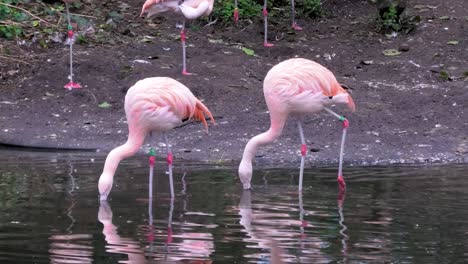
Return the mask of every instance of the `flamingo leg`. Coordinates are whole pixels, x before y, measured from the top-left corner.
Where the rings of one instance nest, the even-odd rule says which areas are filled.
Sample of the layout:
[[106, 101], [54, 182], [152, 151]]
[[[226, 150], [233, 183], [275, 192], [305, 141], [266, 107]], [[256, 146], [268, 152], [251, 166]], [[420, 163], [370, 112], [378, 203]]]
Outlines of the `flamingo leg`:
[[149, 156], [150, 154], [149, 161], [149, 168], [150, 166], [149, 175], [149, 192], [148, 197], [149, 195], [149, 200], [152, 201], [153, 195], [153, 179], [154, 173], [155, 155], [155, 151], [152, 149], [150, 149]]
[[294, 0], [291, 0], [291, 11], [292, 23], [292, 27], [294, 30], [301, 31], [303, 30], [303, 28], [299, 26], [296, 22], [295, 17], [295, 4]]
[[298, 126], [301, 142], [301, 161], [300, 166], [299, 185], [299, 191], [301, 194], [303, 187], [303, 175], [305, 159], [307, 148], [304, 136], [302, 125], [301, 121], [298, 121]]
[[187, 76], [188, 75], [192, 75], [192, 73], [187, 72], [186, 67], [186, 34], [185, 19], [184, 19], [182, 24], [182, 28], [180, 34], [181, 41], [182, 45], [182, 61], [183, 67], [182, 74]]
[[173, 233], [172, 228], [172, 220], [173, 216], [174, 202], [174, 197], [171, 197], [170, 204], [170, 208], [168, 220], [168, 226], [167, 237], [166, 242], [167, 244], [172, 243], [173, 238], [172, 237]]
[[170, 145], [166, 135], [164, 132], [165, 145], [166, 143], [167, 151], [167, 158], [168, 170], [170, 185], [171, 198], [173, 199], [174, 197], [174, 189], [173, 178], [172, 165], [173, 161], [173, 157]]
[[63, 87], [70, 90], [72, 89], [81, 88], [81, 84], [73, 82], [73, 55], [72, 57], [73, 51], [73, 29], [71, 23], [69, 9], [69, 5], [66, 1], [65, 3], [67, 16], [68, 25], [67, 23], [68, 32], [67, 30], [68, 39], [70, 47], [69, 52], [70, 69], [70, 73], [69, 78], [70, 82]]
[[238, 0], [235, 0], [234, 3], [234, 11], [233, 15], [234, 21], [237, 25], [239, 18], [238, 4]]
[[267, 0], [264, 0], [264, 4], [262, 13], [264, 18], [264, 47], [270, 47], [274, 46], [274, 44], [268, 43], [267, 39], [268, 35], [268, 17], [267, 4]]
[[152, 148], [150, 151], [149, 163], [150, 163], [149, 184], [149, 192], [148, 215], [149, 219], [148, 223], [149, 227], [149, 232], [147, 236], [147, 241], [151, 243], [150, 247], [152, 248], [152, 242], [154, 242], [154, 237], [153, 216], [152, 210], [153, 194], [153, 177], [155, 158], [154, 151]]
[[341, 116], [337, 114], [328, 108], [324, 107], [325, 110], [337, 118], [342, 122], [343, 126], [343, 130], [341, 143], [340, 150], [339, 161], [338, 178], [337, 178], [340, 189], [340, 191], [345, 191], [346, 189], [346, 185], [343, 176], [342, 169], [344, 150], [344, 146], [346, 138], [347, 129], [349, 126], [349, 121], [343, 116]]

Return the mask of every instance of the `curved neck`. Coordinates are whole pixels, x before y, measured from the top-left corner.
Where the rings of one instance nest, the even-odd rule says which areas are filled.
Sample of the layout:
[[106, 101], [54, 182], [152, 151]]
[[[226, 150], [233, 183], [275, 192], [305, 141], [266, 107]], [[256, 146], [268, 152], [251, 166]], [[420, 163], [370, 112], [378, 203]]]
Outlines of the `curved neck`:
[[106, 159], [102, 175], [108, 175], [108, 177], [113, 177], [118, 166], [120, 161], [135, 154], [140, 148], [144, 141], [146, 134], [147, 133], [138, 129], [130, 129], [128, 138], [126, 143], [112, 150], [108, 155]]
[[287, 117], [287, 115], [279, 114], [274, 114], [270, 112], [271, 124], [269, 130], [254, 137], [248, 142], [245, 148], [243, 153], [242, 162], [247, 162], [251, 163], [256, 153], [258, 146], [265, 145], [274, 141], [280, 136], [283, 130]]

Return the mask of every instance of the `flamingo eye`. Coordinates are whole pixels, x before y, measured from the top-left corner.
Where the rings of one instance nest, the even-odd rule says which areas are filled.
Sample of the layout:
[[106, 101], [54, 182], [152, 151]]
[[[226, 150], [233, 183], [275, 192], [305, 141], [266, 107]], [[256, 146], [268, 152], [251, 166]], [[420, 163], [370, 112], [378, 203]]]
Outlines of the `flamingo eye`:
[[327, 97], [331, 100], [332, 98], [333, 100], [333, 96], [332, 96]]

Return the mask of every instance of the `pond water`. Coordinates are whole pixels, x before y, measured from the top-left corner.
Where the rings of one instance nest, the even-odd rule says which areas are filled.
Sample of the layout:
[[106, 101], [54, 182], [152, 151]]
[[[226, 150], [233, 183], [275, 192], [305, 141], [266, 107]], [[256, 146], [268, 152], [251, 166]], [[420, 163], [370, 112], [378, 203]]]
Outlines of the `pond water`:
[[103, 158], [73, 154], [35, 153], [28, 155], [5, 151], [0, 153], [0, 263], [279, 263], [271, 258], [270, 250], [282, 252], [285, 263], [468, 263], [468, 185], [466, 165], [414, 167], [345, 167], [348, 189], [346, 196], [339, 196], [334, 168], [309, 168], [305, 173], [303, 195], [297, 193], [298, 169], [258, 169], [254, 171], [253, 191], [242, 191], [236, 175], [236, 166], [208, 166], [178, 162], [174, 164], [176, 197], [171, 201], [164, 163], [156, 163], [154, 194], [153, 201], [148, 200], [148, 168], [145, 157], [135, 157], [123, 162], [119, 168], [108, 203], [100, 203], [97, 194], [97, 181], [103, 165]]

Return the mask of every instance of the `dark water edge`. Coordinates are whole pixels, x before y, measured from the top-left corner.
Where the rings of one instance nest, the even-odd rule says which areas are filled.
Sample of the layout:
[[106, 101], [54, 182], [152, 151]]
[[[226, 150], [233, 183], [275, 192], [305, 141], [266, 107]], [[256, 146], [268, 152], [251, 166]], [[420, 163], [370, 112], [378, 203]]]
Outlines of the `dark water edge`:
[[0, 263], [140, 263], [160, 263], [166, 260], [177, 263], [269, 263], [272, 243], [283, 251], [283, 260], [292, 263], [463, 263], [468, 260], [468, 250], [465, 244], [468, 228], [466, 165], [418, 166], [345, 167], [348, 189], [344, 197], [338, 194], [335, 167], [308, 168], [305, 173], [303, 195], [297, 193], [298, 169], [259, 168], [254, 171], [253, 192], [243, 191], [236, 176], [236, 166], [222, 164], [206, 166], [199, 163], [175, 162], [175, 199], [171, 201], [164, 163], [158, 161], [155, 173], [154, 197], [150, 213], [147, 186], [148, 169], [145, 158], [135, 157], [123, 162], [119, 168], [110, 200], [107, 204], [99, 204], [97, 192], [97, 179], [102, 169], [103, 157], [76, 153], [14, 155], [0, 156]]

